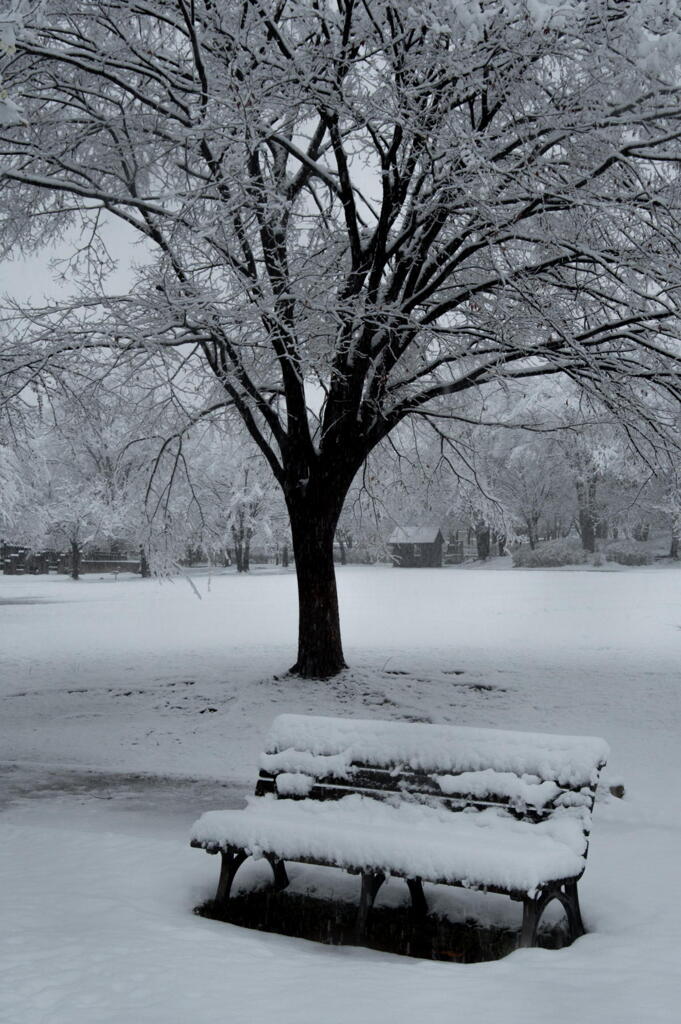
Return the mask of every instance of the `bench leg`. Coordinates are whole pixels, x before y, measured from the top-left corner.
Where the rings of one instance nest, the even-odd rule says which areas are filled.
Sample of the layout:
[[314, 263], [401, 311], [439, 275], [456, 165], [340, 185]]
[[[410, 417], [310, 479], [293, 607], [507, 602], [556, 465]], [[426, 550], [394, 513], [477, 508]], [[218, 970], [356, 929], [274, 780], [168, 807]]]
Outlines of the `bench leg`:
[[428, 908], [423, 889], [422, 883], [420, 878], [409, 878], [407, 881], [411, 899], [411, 904], [413, 915], [417, 918], [425, 917], [428, 912]]
[[560, 898], [560, 889], [542, 889], [536, 897], [526, 896], [523, 902], [523, 918], [518, 948], [534, 947], [537, 943], [537, 933], [541, 917], [547, 905], [555, 898]]
[[526, 948], [536, 946], [537, 931], [542, 909], [541, 896], [536, 898], [526, 897], [523, 901], [523, 914], [522, 925], [518, 944], [518, 948]]
[[215, 904], [219, 906], [224, 905], [229, 898], [233, 881], [236, 874], [240, 866], [247, 857], [246, 851], [230, 849], [230, 850], [221, 851], [221, 867], [217, 890], [215, 898]]
[[585, 930], [581, 916], [577, 890], [577, 881], [572, 881], [559, 886], [544, 890], [536, 897], [526, 897], [523, 901], [523, 919], [518, 947], [523, 948], [536, 946], [538, 926], [542, 915], [546, 907], [553, 899], [557, 899], [562, 905], [566, 913], [568, 924], [568, 935], [570, 942], [585, 934]]
[[570, 941], [572, 942], [577, 938], [585, 934], [585, 929], [581, 915], [577, 885], [577, 881], [573, 881], [565, 884], [564, 889], [564, 896], [561, 900], [567, 914]]
[[289, 880], [284, 860], [278, 858], [271, 854], [265, 854], [266, 858], [270, 864], [273, 872], [273, 886], [276, 891], [283, 891], [289, 884]]
[[361, 887], [360, 900], [355, 925], [355, 942], [360, 943], [365, 939], [367, 921], [369, 912], [374, 903], [379, 890], [385, 879], [385, 875], [379, 872], [361, 872]]

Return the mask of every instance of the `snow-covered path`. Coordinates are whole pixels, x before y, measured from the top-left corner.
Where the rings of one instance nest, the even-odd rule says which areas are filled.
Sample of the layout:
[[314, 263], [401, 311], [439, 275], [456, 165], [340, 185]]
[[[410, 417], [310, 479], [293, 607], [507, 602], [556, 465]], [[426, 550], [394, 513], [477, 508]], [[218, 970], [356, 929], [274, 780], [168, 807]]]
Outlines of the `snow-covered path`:
[[[0, 799], [0, 1021], [4, 1024], [173, 1024], [220, 1020], [288, 1024], [477, 1021], [633, 1024], [676, 1021], [681, 1000], [681, 883], [678, 870], [681, 830], [678, 784], [681, 764], [681, 571], [672, 567], [617, 572], [411, 571], [350, 567], [339, 574], [347, 656], [353, 666], [334, 686], [276, 678], [294, 658], [295, 580], [286, 573], [196, 580], [202, 600], [185, 583], [0, 577], [0, 767], [5, 787]], [[360, 949], [337, 949], [246, 931], [191, 916], [191, 908], [213, 892], [216, 860], [186, 847], [185, 826], [220, 794], [232, 806], [253, 783], [256, 757], [270, 718], [283, 710], [455, 722], [464, 724], [604, 735], [612, 747], [610, 774], [624, 779], [626, 800], [607, 800], [597, 811], [589, 863], [580, 889], [589, 934], [563, 951], [522, 950], [499, 962], [467, 966], [414, 961]], [[164, 777], [134, 779], [130, 772]]]

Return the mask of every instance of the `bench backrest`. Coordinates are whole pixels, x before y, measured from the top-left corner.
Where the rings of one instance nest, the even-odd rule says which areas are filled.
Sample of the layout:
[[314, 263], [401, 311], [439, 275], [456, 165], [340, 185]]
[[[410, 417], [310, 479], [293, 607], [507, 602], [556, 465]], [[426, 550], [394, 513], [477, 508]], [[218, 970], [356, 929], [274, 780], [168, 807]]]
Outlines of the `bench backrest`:
[[280, 799], [338, 799], [353, 793], [387, 799], [418, 800], [457, 811], [501, 806], [522, 820], [539, 821], [557, 812], [571, 808], [582, 817], [587, 830], [600, 772], [609, 755], [606, 741], [595, 737], [569, 736], [375, 720], [343, 719], [301, 715], [283, 715], [275, 719], [261, 760], [256, 796], [272, 793]]

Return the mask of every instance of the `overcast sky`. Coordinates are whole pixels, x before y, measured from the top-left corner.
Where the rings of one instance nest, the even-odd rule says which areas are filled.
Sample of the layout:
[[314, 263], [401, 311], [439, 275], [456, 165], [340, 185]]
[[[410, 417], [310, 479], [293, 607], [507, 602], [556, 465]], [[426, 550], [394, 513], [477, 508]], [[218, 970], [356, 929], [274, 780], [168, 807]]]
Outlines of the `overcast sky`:
[[[5, 261], [0, 268], [0, 293], [16, 300], [42, 305], [45, 300], [63, 298], [73, 290], [61, 277], [64, 272], [64, 266], [52, 267], [53, 260], [68, 258], [83, 241], [78, 233], [72, 231], [62, 243], [46, 248], [29, 258]], [[131, 265], [142, 261], [144, 250], [140, 245], [134, 243], [133, 233], [119, 221], [113, 221], [107, 227], [107, 244], [111, 254], [118, 264], [117, 270], [109, 279], [109, 291], [120, 292], [130, 287], [133, 277]]]

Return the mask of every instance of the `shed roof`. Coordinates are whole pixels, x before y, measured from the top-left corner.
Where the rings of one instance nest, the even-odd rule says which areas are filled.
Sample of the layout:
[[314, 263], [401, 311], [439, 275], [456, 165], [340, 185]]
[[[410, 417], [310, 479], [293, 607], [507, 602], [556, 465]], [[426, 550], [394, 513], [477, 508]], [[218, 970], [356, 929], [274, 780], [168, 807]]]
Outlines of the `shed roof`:
[[390, 536], [388, 540], [388, 544], [413, 544], [434, 543], [438, 538], [443, 539], [439, 527], [435, 526], [406, 526], [404, 527], [397, 527]]

